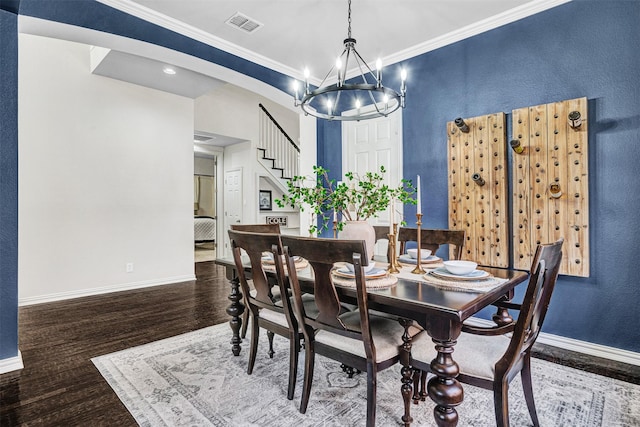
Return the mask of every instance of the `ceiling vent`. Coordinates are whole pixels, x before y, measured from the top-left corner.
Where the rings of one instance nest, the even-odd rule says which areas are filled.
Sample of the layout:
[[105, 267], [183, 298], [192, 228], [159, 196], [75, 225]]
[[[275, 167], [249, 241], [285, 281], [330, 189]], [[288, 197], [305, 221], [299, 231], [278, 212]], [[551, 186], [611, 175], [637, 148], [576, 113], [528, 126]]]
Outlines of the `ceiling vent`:
[[215, 136], [203, 134], [194, 134], [194, 142], [199, 143], [203, 143], [215, 139]]
[[227, 20], [226, 23], [231, 26], [242, 30], [248, 33], [252, 33], [256, 31], [264, 25], [251, 18], [239, 12], [237, 12]]

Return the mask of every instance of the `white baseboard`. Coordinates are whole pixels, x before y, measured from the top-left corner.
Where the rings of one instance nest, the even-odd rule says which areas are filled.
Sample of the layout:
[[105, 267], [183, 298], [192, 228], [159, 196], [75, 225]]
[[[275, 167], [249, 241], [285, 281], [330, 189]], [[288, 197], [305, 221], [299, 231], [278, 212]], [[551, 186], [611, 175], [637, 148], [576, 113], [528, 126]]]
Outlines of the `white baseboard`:
[[14, 357], [4, 359], [0, 359], [0, 374], [2, 374], [17, 370], [23, 369], [24, 365], [22, 359], [21, 353], [18, 349], [18, 355]]
[[[592, 343], [541, 332], [538, 337], [537, 342], [543, 344], [581, 353], [592, 356], [611, 360], [633, 365], [640, 366], [640, 353]], [[483, 327], [496, 326], [493, 322], [488, 320], [473, 317], [465, 321], [470, 324]]]
[[18, 305], [23, 306], [64, 300], [82, 297], [136, 289], [170, 284], [196, 280], [195, 275], [185, 275], [166, 278], [159, 280], [155, 280], [135, 282], [120, 284], [97, 288], [92, 288], [44, 295], [24, 298], [19, 298]]

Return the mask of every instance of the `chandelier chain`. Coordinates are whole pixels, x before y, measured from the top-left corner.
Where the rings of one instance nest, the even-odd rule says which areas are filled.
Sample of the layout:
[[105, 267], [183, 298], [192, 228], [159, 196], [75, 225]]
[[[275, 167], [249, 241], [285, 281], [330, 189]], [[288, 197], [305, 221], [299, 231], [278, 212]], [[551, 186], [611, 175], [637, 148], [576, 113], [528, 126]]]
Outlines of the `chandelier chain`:
[[351, 39], [351, 0], [348, 0], [348, 38]]

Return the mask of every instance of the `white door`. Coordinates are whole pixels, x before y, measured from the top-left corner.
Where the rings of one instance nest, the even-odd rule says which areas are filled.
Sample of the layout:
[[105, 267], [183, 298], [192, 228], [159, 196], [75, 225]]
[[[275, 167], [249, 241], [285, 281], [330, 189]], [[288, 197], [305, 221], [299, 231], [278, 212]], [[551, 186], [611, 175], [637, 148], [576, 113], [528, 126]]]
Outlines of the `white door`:
[[[368, 171], [375, 172], [379, 171], [380, 166], [384, 166], [387, 171], [385, 175], [388, 186], [398, 186], [402, 177], [403, 166], [402, 155], [402, 120], [401, 109], [389, 116], [361, 121], [351, 121], [343, 122], [342, 130], [343, 162], [343, 172], [352, 171], [362, 175]], [[379, 217], [370, 220], [371, 225], [378, 225], [389, 226], [389, 211], [380, 213]], [[376, 245], [376, 256], [385, 256], [388, 242], [384, 241]], [[403, 207], [402, 203], [396, 203], [395, 221], [400, 222], [403, 212]]]
[[225, 172], [224, 185], [224, 205], [225, 209], [224, 216], [224, 256], [226, 257], [231, 256], [228, 233], [231, 224], [242, 223], [242, 207], [243, 203], [242, 178], [242, 169], [236, 169]]

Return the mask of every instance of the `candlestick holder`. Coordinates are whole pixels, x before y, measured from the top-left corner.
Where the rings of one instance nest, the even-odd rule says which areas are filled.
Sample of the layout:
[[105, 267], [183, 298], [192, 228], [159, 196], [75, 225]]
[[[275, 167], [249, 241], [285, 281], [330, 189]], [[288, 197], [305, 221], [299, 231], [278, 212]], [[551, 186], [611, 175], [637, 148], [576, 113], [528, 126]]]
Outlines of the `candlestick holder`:
[[416, 214], [417, 219], [416, 223], [417, 231], [417, 238], [416, 236], [417, 244], [417, 251], [416, 266], [411, 273], [416, 274], [425, 274], [426, 272], [421, 266], [421, 227], [422, 223], [421, 219], [423, 215], [420, 213]]
[[396, 274], [400, 272], [399, 267], [398, 260], [397, 262], [396, 243], [397, 227], [397, 223], [393, 223], [393, 234], [388, 234], [389, 243], [388, 252], [389, 263], [387, 271], [392, 274]]
[[334, 220], [333, 223], [333, 238], [336, 239], [337, 239], [337, 220]]

